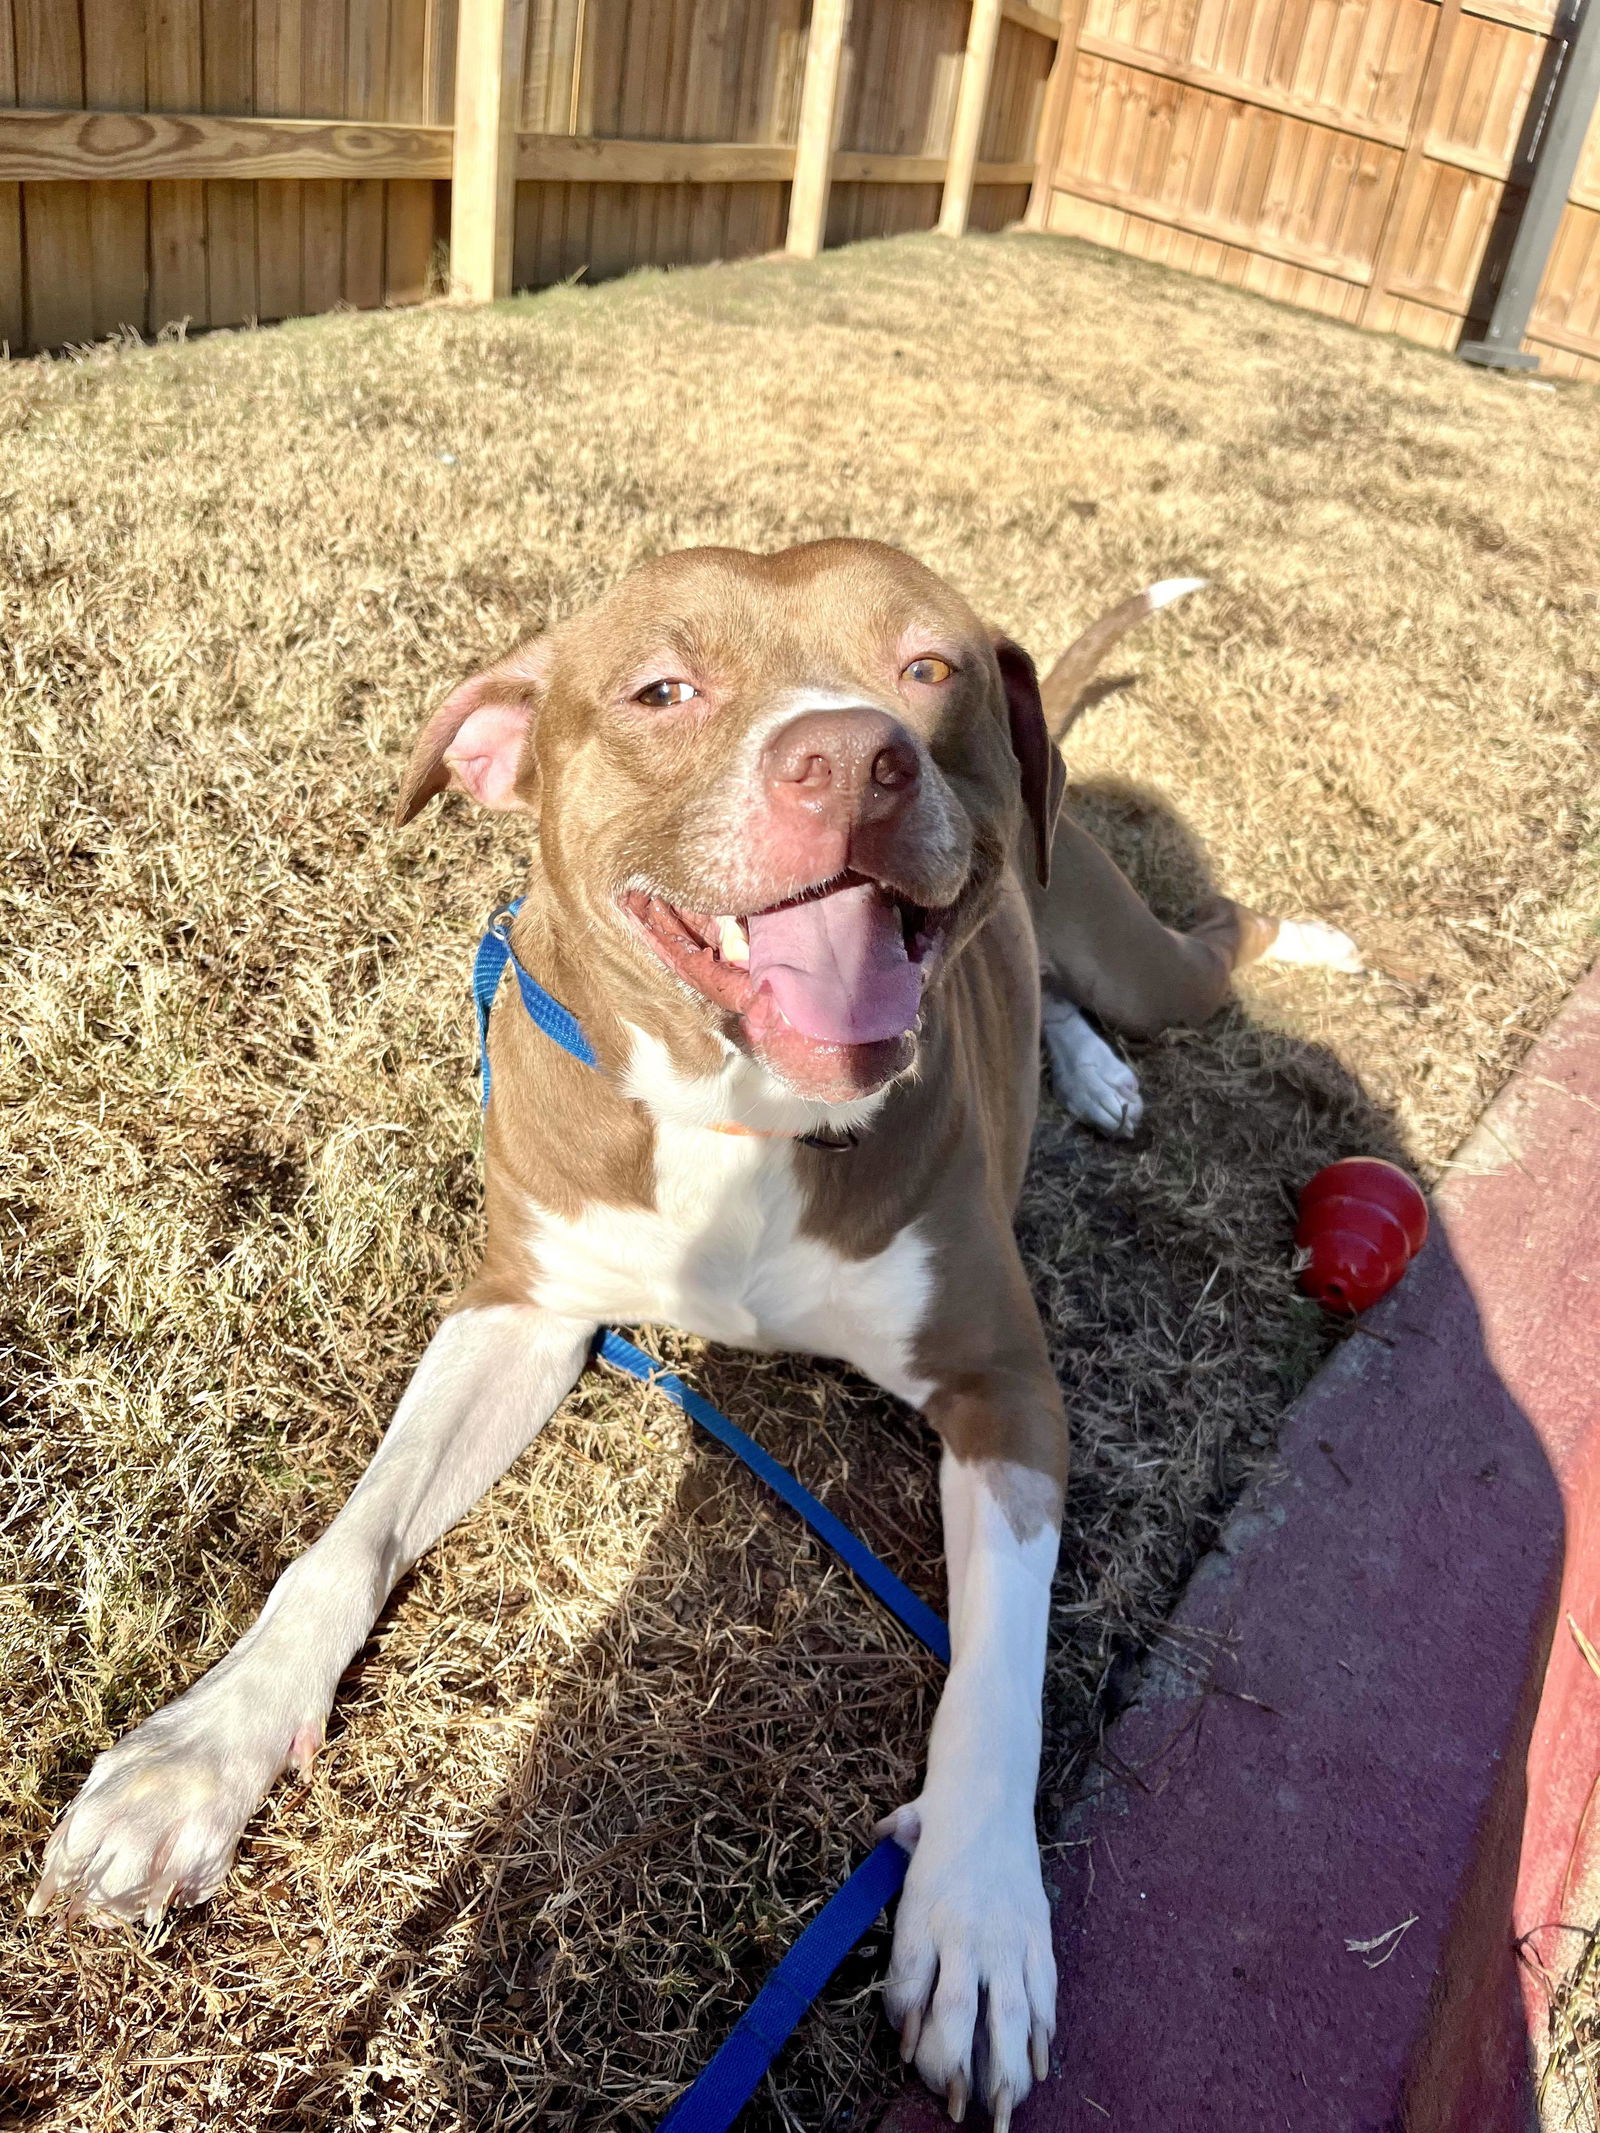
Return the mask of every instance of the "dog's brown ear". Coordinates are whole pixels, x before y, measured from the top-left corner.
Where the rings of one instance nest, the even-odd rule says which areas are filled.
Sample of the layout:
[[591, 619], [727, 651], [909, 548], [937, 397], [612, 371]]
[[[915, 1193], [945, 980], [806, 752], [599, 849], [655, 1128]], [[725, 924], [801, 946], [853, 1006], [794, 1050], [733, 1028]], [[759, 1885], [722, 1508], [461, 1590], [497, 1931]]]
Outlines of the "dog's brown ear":
[[405, 825], [437, 794], [451, 788], [464, 791], [486, 808], [507, 810], [528, 809], [535, 804], [537, 777], [527, 745], [551, 663], [548, 640], [539, 637], [519, 647], [506, 658], [458, 686], [426, 723], [415, 745], [402, 781], [395, 813], [396, 825]]
[[1011, 742], [1020, 769], [1022, 797], [1034, 837], [1037, 876], [1041, 887], [1048, 885], [1052, 842], [1066, 784], [1065, 767], [1048, 732], [1035, 665], [1026, 651], [1012, 640], [998, 635], [993, 642], [1005, 691]]

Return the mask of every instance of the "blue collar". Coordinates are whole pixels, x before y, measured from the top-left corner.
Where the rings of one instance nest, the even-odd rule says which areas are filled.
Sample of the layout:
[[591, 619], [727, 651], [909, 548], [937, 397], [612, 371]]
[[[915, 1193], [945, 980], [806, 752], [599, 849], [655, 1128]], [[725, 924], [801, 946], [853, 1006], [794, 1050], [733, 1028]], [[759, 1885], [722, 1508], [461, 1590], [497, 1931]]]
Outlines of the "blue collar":
[[[507, 963], [512, 967], [524, 1006], [534, 1024], [568, 1054], [597, 1072], [603, 1071], [579, 1020], [532, 977], [516, 957], [509, 940], [510, 921], [522, 907], [523, 898], [497, 909], [475, 952], [472, 981], [479, 1035], [482, 1106], [487, 1109], [492, 1088], [488, 1040], [489, 1015]], [[736, 1124], [711, 1127], [715, 1131], [783, 1139], [827, 1153], [842, 1153], [858, 1144], [859, 1135], [854, 1128], [837, 1137], [822, 1131], [797, 1135], [769, 1134]]]

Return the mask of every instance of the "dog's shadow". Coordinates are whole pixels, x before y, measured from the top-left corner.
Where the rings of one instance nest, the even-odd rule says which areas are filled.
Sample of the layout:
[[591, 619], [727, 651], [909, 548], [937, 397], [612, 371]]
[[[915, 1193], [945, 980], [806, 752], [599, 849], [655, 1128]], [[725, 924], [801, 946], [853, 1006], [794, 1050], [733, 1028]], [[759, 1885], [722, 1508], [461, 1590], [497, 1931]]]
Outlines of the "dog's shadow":
[[[337, 2122], [412, 2123], [383, 2069], [382, 2035], [400, 2003], [427, 2005], [442, 2126], [582, 2129], [651, 2126], [727, 2032], [797, 1927], [870, 1844], [872, 1821], [914, 1791], [940, 1671], [721, 1449], [701, 1439], [690, 1452], [673, 1507], [643, 1551], [626, 1600], [563, 1665], [530, 1747], [445, 1874], [419, 1898], [340, 2035], [338, 2062], [287, 2078], [264, 2123], [284, 2133]], [[1331, 1050], [1297, 1035], [1271, 994], [1133, 1053], [1147, 1096], [1147, 1122], [1134, 1144], [1101, 1142], [1045, 1100], [1018, 1226], [1072, 1418], [1075, 1442], [1048, 1688], [1042, 1826], [1048, 1839], [1168, 1609], [1243, 1482], [1269, 1457], [1275, 1421], [1338, 1336], [1294, 1291], [1289, 1271], [1292, 1189], [1324, 1163], [1357, 1152], [1406, 1159], [1397, 1126]], [[797, 1471], [924, 1597], [943, 1607], [935, 1448], [921, 1422], [846, 1372], [815, 1363], [708, 1352], [684, 1361], [695, 1384]], [[740, 2124], [749, 2129], [860, 2127], [902, 2079], [874, 1998], [887, 1938], [881, 1924], [850, 1960]], [[1214, 887], [1199, 846], [1166, 804], [1129, 786], [1074, 787], [1070, 803], [1165, 918], [1179, 923]], [[349, 2100], [365, 2065], [366, 2119]]]

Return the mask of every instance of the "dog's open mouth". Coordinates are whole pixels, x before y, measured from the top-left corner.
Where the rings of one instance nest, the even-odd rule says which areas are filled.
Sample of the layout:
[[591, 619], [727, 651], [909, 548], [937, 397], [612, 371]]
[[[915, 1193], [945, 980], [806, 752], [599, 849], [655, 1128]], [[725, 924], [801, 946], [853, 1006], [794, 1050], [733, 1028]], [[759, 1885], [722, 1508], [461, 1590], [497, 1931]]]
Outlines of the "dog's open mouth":
[[924, 985], [948, 929], [950, 911], [918, 905], [878, 882], [849, 871], [770, 907], [743, 914], [709, 914], [683, 909], [646, 890], [629, 890], [620, 901], [665, 965], [721, 1010], [738, 1019], [752, 1050], [770, 1061], [782, 1078], [812, 1094], [857, 1094], [886, 1080], [908, 1063]]

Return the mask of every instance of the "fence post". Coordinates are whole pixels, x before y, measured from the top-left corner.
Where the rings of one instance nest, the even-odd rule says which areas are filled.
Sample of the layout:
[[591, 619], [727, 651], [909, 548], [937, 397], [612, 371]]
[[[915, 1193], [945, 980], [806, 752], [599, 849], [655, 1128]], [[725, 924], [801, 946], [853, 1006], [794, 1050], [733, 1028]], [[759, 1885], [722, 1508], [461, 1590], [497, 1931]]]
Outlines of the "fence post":
[[943, 235], [961, 237], [967, 228], [974, 174], [986, 113], [991, 73], [1001, 18], [1002, 0], [972, 0], [970, 23], [952, 132], [938, 228]]
[[1070, 0], [1064, 0], [1060, 32], [1042, 104], [1034, 147], [1034, 174], [1022, 226], [1032, 230], [1047, 230], [1055, 167], [1060, 156], [1077, 59], [1078, 12], [1074, 7], [1070, 22], [1067, 11]]
[[516, 137], [527, 0], [460, 0], [457, 39], [455, 117], [451, 205], [451, 293], [458, 298], [485, 301], [509, 295], [511, 289], [515, 200]]
[[1490, 368], [1536, 370], [1539, 357], [1523, 352], [1521, 345], [1546, 274], [1590, 128], [1600, 104], [1600, 0], [1586, 0], [1575, 26], [1568, 22], [1564, 62], [1534, 152], [1529, 190], [1484, 338], [1460, 344], [1456, 352], [1461, 359]]
[[813, 0], [806, 56], [785, 249], [793, 256], [813, 259], [821, 250], [825, 234], [838, 111], [838, 95], [844, 45], [851, 13], [851, 0]]

